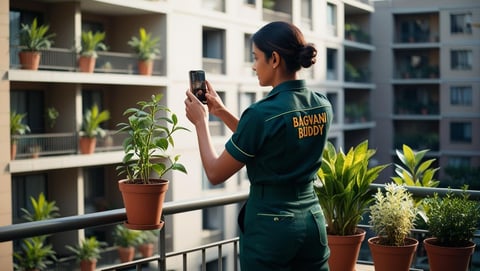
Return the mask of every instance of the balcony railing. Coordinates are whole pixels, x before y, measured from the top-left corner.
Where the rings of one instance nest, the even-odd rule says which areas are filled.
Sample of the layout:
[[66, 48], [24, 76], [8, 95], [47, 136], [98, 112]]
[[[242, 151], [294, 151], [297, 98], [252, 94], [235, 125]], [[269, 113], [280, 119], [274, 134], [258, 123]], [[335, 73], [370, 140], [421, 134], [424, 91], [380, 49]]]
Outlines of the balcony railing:
[[[105, 52], [99, 51], [96, 62], [94, 72], [103, 73], [132, 74], [138, 74], [137, 62], [138, 62], [137, 56], [134, 54], [114, 52]], [[76, 71], [78, 71], [78, 66], [77, 61], [78, 55], [74, 50], [62, 48], [52, 48], [41, 51], [41, 58], [39, 68], [41, 70]], [[10, 68], [20, 68], [20, 64], [18, 54], [22, 48], [18, 46], [11, 46], [10, 63]], [[152, 74], [161, 76], [166, 75], [164, 59], [158, 57], [154, 59], [154, 65]]]
[[[40, 235], [57, 233], [67, 231], [83, 229], [90, 227], [102, 226], [125, 221], [126, 217], [125, 209], [112, 210], [83, 215], [58, 218], [47, 220], [16, 224], [0, 227], [0, 242], [12, 241]], [[158, 255], [125, 263], [100, 267], [100, 270], [120, 270], [126, 268], [136, 267], [136, 270], [142, 270], [142, 266], [148, 263], [157, 263], [159, 271], [167, 270], [167, 259], [173, 257], [182, 256], [183, 270], [188, 270], [186, 265], [187, 261], [187, 257], [193, 253], [202, 253], [202, 258], [201, 265], [204, 271], [206, 266], [205, 257], [206, 250], [211, 249], [217, 249], [217, 259], [221, 259], [223, 249], [230, 247], [234, 250], [234, 255], [237, 255], [238, 238], [234, 238], [213, 243], [194, 248], [188, 249], [182, 251], [170, 252], [165, 252], [165, 230], [161, 229], [159, 239], [159, 251]], [[233, 194], [195, 200], [176, 202], [165, 202], [163, 212], [164, 216], [178, 214], [191, 211], [200, 210], [205, 208], [233, 204], [245, 201], [248, 197], [248, 192], [239, 192]], [[449, 192], [458, 193], [462, 193], [463, 190], [456, 189], [436, 188], [408, 187], [408, 190], [415, 196], [425, 197], [434, 193], [444, 195]], [[480, 200], [480, 191], [466, 190], [472, 200]], [[371, 190], [374, 191], [385, 186], [381, 184], [371, 184]], [[360, 263], [371, 263], [371, 261], [358, 258]], [[218, 270], [222, 270], [222, 261], [218, 261]], [[476, 259], [480, 256], [477, 250], [472, 258]], [[425, 234], [426, 230], [419, 230], [420, 234]], [[416, 267], [410, 270], [423, 270]], [[479, 238], [480, 234], [476, 234], [474, 238]], [[361, 227], [369, 227], [364, 225], [358, 225]], [[237, 265], [235, 264], [234, 270], [237, 270]]]
[[[12, 137], [17, 143], [17, 152], [16, 157], [17, 159], [28, 158], [35, 158], [39, 156], [62, 155], [74, 154], [78, 152], [78, 133], [46, 133], [44, 134], [38, 134], [16, 135]], [[95, 152], [112, 151], [121, 150], [122, 148], [123, 141], [126, 135], [115, 131], [106, 131], [105, 137], [97, 139]]]

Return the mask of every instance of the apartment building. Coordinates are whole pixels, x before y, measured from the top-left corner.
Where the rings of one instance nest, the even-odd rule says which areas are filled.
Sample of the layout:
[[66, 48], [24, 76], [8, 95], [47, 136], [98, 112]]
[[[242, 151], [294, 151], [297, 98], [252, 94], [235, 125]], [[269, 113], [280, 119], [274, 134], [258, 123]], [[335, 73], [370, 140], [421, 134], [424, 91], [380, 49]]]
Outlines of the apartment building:
[[[368, 111], [371, 92], [375, 87], [372, 82], [371, 63], [375, 49], [370, 42], [370, 18], [373, 11], [372, 5], [365, 1], [276, 0], [273, 6], [258, 0], [227, 1], [223, 0], [149, 0], [130, 1], [116, 0], [48, 1], [11, 0], [0, 3], [1, 39], [2, 56], [0, 68], [3, 75], [1, 87], [0, 140], [3, 151], [0, 155], [2, 189], [1, 193], [0, 225], [22, 222], [21, 208], [29, 208], [30, 197], [36, 197], [42, 192], [59, 207], [61, 216], [70, 216], [123, 207], [117, 184], [118, 178], [114, 168], [122, 159], [121, 138], [115, 132], [115, 124], [123, 120], [122, 111], [155, 93], [164, 93], [163, 102], [175, 112], [183, 125], [192, 128], [183, 113], [185, 92], [188, 87], [188, 70], [203, 69], [229, 108], [239, 114], [251, 103], [263, 97], [270, 89], [259, 87], [252, 66], [250, 37], [260, 27], [269, 21], [283, 20], [292, 22], [300, 27], [309, 41], [315, 43], [319, 52], [317, 63], [313, 68], [302, 72], [310, 87], [328, 95], [334, 105], [335, 117], [329, 139], [340, 145], [353, 145], [370, 136], [371, 129], [375, 126]], [[202, 243], [237, 236], [236, 217], [239, 206], [227, 206], [176, 216], [167, 220], [168, 250], [191, 247]], [[176, 138], [176, 148], [172, 151], [181, 154], [181, 161], [187, 166], [188, 174], [172, 173], [169, 177], [172, 181], [166, 200], [182, 200], [247, 189], [248, 181], [243, 170], [222, 186], [210, 187], [202, 170], [194, 132], [180, 132]], [[50, 32], [55, 33], [53, 48], [43, 52], [39, 70], [35, 71], [20, 69], [18, 57], [18, 35], [21, 25], [31, 23], [34, 18], [50, 26]], [[103, 125], [108, 137], [98, 139], [95, 154], [81, 154], [78, 149], [78, 134], [85, 111], [94, 104], [110, 112], [111, 118]], [[160, 39], [160, 56], [156, 58], [152, 76], [139, 75], [136, 66], [136, 58], [126, 42], [137, 33], [141, 26]], [[76, 59], [82, 31], [105, 31], [108, 51], [100, 53], [93, 73], [83, 73], [79, 71]], [[58, 255], [66, 255], [65, 244], [75, 244], [85, 235], [95, 235], [111, 244], [110, 228], [55, 234], [50, 238]], [[16, 157], [10, 157], [9, 115], [12, 111], [27, 114], [26, 121], [32, 132], [18, 138], [19, 144]], [[211, 118], [211, 128], [216, 146], [221, 149], [230, 134], [227, 128], [215, 118]], [[12, 267], [13, 243], [1, 243], [0, 248], [0, 261], [4, 267]], [[47, 108], [55, 108], [60, 114], [54, 126], [48, 126], [43, 114]], [[32, 157], [30, 146], [34, 143], [40, 145], [39, 157]], [[234, 265], [234, 256], [222, 260], [228, 265]]]
[[[372, 42], [376, 49], [372, 62], [373, 78], [376, 88], [372, 95], [371, 112], [377, 126], [372, 129], [372, 141], [378, 149], [377, 155], [380, 161], [395, 161], [395, 149], [401, 149], [404, 143], [415, 149], [429, 149], [428, 157], [437, 159], [435, 166], [440, 166], [439, 176], [443, 186], [451, 185], [456, 188], [463, 183], [469, 183], [473, 189], [479, 189], [478, 172], [458, 178], [458, 172], [467, 172], [472, 168], [479, 168], [480, 162], [480, 67], [478, 63], [480, 52], [480, 3], [476, 1], [425, 1], [396, 0], [375, 2], [375, 12], [371, 15], [372, 30], [376, 33], [372, 37]], [[386, 176], [391, 176], [392, 172], [385, 172]]]

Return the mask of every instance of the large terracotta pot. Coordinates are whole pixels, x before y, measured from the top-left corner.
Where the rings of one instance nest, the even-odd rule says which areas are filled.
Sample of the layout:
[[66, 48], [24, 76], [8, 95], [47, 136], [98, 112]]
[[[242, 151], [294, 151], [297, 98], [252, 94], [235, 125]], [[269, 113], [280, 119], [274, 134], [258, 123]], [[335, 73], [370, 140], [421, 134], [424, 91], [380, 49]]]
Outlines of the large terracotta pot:
[[328, 261], [330, 269], [330, 271], [354, 271], [362, 242], [365, 239], [366, 231], [362, 229], [357, 229], [357, 234], [353, 235], [342, 236], [336, 235], [328, 235], [328, 244], [330, 251], [330, 256]]
[[80, 263], [80, 270], [83, 271], [94, 271], [96, 267], [97, 261], [98, 260], [82, 260]]
[[118, 247], [118, 251], [120, 260], [122, 263], [131, 261], [134, 259], [135, 253], [135, 248], [133, 247]]
[[96, 145], [96, 139], [94, 136], [93, 138], [87, 137], [80, 137], [79, 141], [79, 145], [80, 151], [82, 154], [90, 154], [94, 153]]
[[87, 56], [80, 56], [78, 61], [79, 69], [82, 72], [89, 73], [93, 73], [95, 67], [96, 59], [95, 57]]
[[137, 183], [133, 184], [127, 183], [128, 180], [124, 179], [119, 181], [119, 190], [121, 191], [123, 200], [126, 210], [127, 219], [125, 226], [130, 229], [137, 230], [148, 230], [161, 229], [163, 225], [163, 221], [161, 221], [162, 211], [166, 193], [168, 189], [169, 182], [168, 180], [156, 179], [151, 180], [152, 184], [141, 184]]
[[470, 258], [474, 251], [475, 247], [475, 243], [471, 242], [468, 246], [462, 247], [444, 247], [436, 245], [437, 239], [435, 238], [426, 238], [423, 242], [427, 254], [430, 270], [431, 271], [449, 271], [453, 270], [460, 271], [464, 271], [468, 270], [468, 266], [470, 261]]
[[145, 61], [138, 61], [138, 70], [140, 75], [145, 75], [149, 76], [152, 74], [153, 70], [153, 62], [152, 60], [149, 60]]
[[38, 70], [40, 61], [41, 53], [39, 52], [26, 51], [22, 51], [20, 52], [19, 53], [19, 57], [22, 70], [23, 69], [34, 70]]
[[410, 268], [412, 262], [419, 242], [415, 239], [411, 238], [406, 238], [406, 246], [386, 246], [378, 244], [379, 237], [373, 237], [368, 239], [368, 243], [372, 256], [374, 264], [375, 271], [408, 271]]

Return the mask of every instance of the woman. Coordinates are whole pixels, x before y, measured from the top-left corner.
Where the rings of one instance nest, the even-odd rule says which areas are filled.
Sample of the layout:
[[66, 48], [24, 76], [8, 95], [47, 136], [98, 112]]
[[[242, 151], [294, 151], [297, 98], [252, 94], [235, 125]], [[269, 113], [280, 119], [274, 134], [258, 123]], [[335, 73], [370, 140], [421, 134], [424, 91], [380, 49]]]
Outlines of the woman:
[[329, 254], [323, 214], [313, 188], [313, 182], [316, 178], [327, 137], [327, 133], [333, 116], [331, 105], [324, 95], [307, 89], [304, 81], [298, 79], [298, 72], [302, 67], [307, 68], [314, 64], [317, 52], [313, 45], [305, 42], [303, 35], [297, 27], [285, 22], [273, 22], [264, 26], [252, 36], [254, 61], [253, 69], [257, 74], [260, 86], [274, 87], [264, 99], [253, 104], [244, 112], [239, 120], [227, 110], [209, 82], [206, 95], [209, 112], [220, 118], [234, 133], [219, 156], [213, 148], [208, 127], [208, 115], [206, 109], [189, 90], [185, 101], [187, 118], [195, 125], [201, 158], [208, 180], [213, 184], [222, 183], [246, 165], [249, 179], [251, 184], [249, 198], [239, 215], [240, 237], [240, 264], [243, 271], [320, 271], [328, 270], [327, 262]]

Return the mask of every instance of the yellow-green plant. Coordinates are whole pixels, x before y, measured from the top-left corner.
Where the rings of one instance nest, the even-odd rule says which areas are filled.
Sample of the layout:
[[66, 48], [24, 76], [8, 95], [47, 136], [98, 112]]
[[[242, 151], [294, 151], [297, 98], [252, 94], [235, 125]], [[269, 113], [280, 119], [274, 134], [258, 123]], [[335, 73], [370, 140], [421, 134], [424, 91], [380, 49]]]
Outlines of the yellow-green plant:
[[87, 260], [93, 260], [100, 259], [101, 257], [101, 248], [107, 244], [104, 242], [98, 241], [95, 236], [91, 236], [91, 237], [85, 239], [81, 241], [79, 245], [74, 247], [69, 245], [65, 245], [67, 249], [74, 253], [78, 261]]
[[93, 137], [99, 136], [102, 137], [105, 135], [105, 131], [100, 127], [101, 123], [102, 123], [110, 119], [110, 112], [107, 110], [100, 111], [98, 105], [94, 104], [90, 109], [85, 112], [83, 122], [82, 129], [80, 132], [80, 136]]
[[56, 35], [52, 33], [51, 34], [47, 34], [49, 27], [48, 25], [38, 25], [36, 17], [30, 25], [26, 24], [22, 24], [22, 27], [20, 33], [20, 45], [25, 47], [21, 50], [28, 51], [39, 51], [43, 49], [49, 49], [53, 43], [52, 38]]
[[93, 33], [92, 31], [83, 31], [81, 35], [82, 45], [80, 53], [83, 56], [87, 56], [96, 58], [97, 56], [97, 51], [99, 50], [103, 50], [103, 51], [107, 50], [107, 46], [103, 43], [103, 39], [104, 40], [106, 35], [105, 32], [97, 32]]
[[122, 247], [132, 247], [138, 245], [141, 240], [142, 236], [142, 231], [129, 229], [122, 225], [118, 224], [115, 228], [113, 233], [114, 239], [114, 243], [119, 246]]
[[380, 239], [379, 244], [389, 246], [403, 246], [406, 239], [415, 225], [415, 219], [417, 211], [411, 193], [402, 185], [398, 185], [392, 182], [385, 185], [385, 194], [379, 189], [374, 196], [375, 201], [370, 207], [370, 225], [372, 226], [372, 230], [377, 234]]
[[160, 53], [158, 46], [160, 39], [157, 37], [152, 37], [151, 34], [146, 31], [142, 26], [139, 30], [139, 37], [133, 36], [131, 38], [128, 42], [128, 45], [130, 45], [137, 55], [140, 60], [150, 60], [154, 59], [156, 55]]
[[358, 144], [355, 148], [351, 147], [346, 154], [341, 150], [337, 152], [334, 145], [328, 141], [322, 157], [322, 164], [317, 174], [319, 178], [320, 184], [315, 186], [315, 190], [326, 219], [328, 233], [332, 235], [351, 235], [355, 234], [357, 226], [368, 209], [368, 206], [373, 199], [369, 190], [370, 184], [378, 178], [380, 172], [388, 166], [388, 164], [384, 165], [370, 166], [369, 161], [377, 151], [368, 148], [368, 139]]
[[16, 142], [16, 140], [15, 136], [20, 135], [22, 135], [28, 132], [30, 132], [30, 128], [27, 124], [23, 123], [23, 119], [26, 117], [26, 113], [17, 113], [13, 110], [10, 115], [10, 132], [12, 144]]
[[395, 172], [397, 176], [391, 177], [394, 182], [398, 184], [404, 184], [408, 186], [434, 187], [438, 187], [439, 181], [435, 180], [434, 177], [435, 173], [440, 169], [438, 168], [431, 168], [432, 164], [436, 159], [429, 159], [422, 162], [425, 155], [429, 150], [428, 149], [417, 151], [412, 150], [409, 146], [404, 144], [403, 147], [403, 152], [396, 150], [397, 157], [398, 157], [402, 164], [395, 163]]

